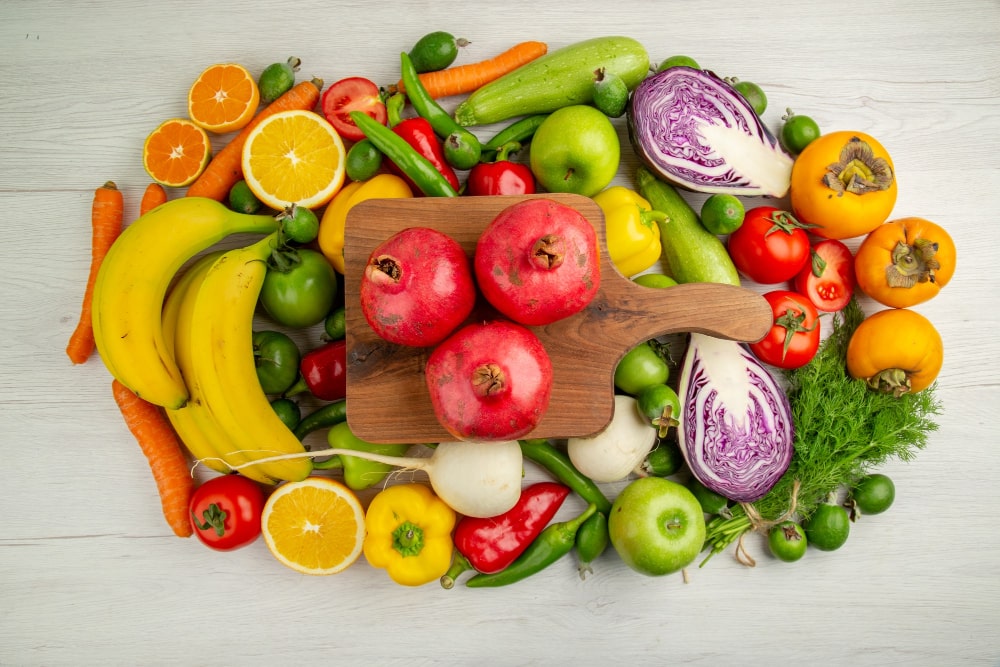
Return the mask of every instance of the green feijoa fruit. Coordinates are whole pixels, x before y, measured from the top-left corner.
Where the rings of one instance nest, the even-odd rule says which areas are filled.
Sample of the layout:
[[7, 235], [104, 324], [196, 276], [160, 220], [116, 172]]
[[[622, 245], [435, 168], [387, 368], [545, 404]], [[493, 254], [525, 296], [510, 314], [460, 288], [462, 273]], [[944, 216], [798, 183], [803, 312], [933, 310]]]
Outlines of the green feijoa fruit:
[[445, 31], [435, 31], [425, 35], [419, 39], [408, 54], [416, 71], [420, 73], [435, 71], [447, 68], [454, 62], [457, 57], [459, 48], [467, 45], [469, 42], [463, 38], [455, 38], [452, 34]]
[[684, 55], [675, 55], [663, 60], [658, 66], [656, 71], [659, 72], [671, 67], [680, 66], [684, 66], [696, 69], [701, 69], [699, 64], [691, 57]]
[[282, 397], [273, 400], [270, 404], [272, 408], [278, 416], [281, 421], [291, 430], [297, 427], [301, 419], [301, 412], [297, 403], [291, 399]]
[[612, 72], [608, 72], [603, 68], [599, 68], [594, 74], [593, 105], [607, 116], [614, 118], [621, 117], [625, 112], [628, 101], [629, 93], [626, 83], [620, 76]]
[[850, 519], [847, 510], [839, 505], [826, 503], [819, 505], [803, 526], [807, 538], [810, 544], [823, 551], [831, 551], [841, 548], [848, 538], [850, 530]]
[[762, 116], [767, 107], [767, 98], [762, 88], [757, 84], [747, 81], [741, 81], [733, 79], [733, 87], [749, 102], [758, 116]]
[[345, 162], [345, 174], [352, 181], [365, 181], [375, 176], [382, 166], [383, 155], [368, 138], [356, 142], [349, 150]]
[[712, 195], [705, 200], [701, 210], [701, 221], [706, 229], [716, 235], [725, 235], [734, 232], [742, 225], [745, 215], [745, 208], [742, 202], [735, 195], [717, 193]]
[[855, 508], [863, 514], [875, 515], [884, 512], [892, 505], [895, 495], [895, 486], [891, 479], [883, 474], [870, 474], [860, 480], [852, 490], [850, 498]]
[[251, 214], [255, 214], [262, 208], [263, 204], [252, 191], [245, 180], [240, 180], [233, 185], [228, 195], [229, 207], [233, 210], [242, 213]]
[[324, 320], [324, 331], [326, 335], [331, 341], [343, 339], [346, 335], [346, 329], [345, 306], [339, 306], [331, 311]]
[[263, 70], [258, 80], [258, 86], [262, 103], [267, 104], [273, 101], [292, 88], [295, 82], [295, 75], [301, 63], [300, 59], [294, 56], [282, 63], [273, 63]]

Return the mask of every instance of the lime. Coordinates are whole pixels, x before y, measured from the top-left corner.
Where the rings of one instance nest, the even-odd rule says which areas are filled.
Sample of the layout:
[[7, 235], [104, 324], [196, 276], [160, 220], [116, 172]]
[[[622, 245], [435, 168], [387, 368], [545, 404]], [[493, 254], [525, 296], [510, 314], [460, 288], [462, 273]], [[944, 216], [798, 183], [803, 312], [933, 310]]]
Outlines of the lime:
[[700, 65], [691, 57], [684, 55], [675, 55], [666, 59], [659, 64], [656, 71], [659, 72], [671, 67], [680, 66], [689, 67], [695, 69], [700, 69]]
[[714, 194], [707, 198], [701, 209], [701, 220], [704, 227], [713, 234], [720, 235], [730, 234], [738, 229], [743, 223], [745, 212], [744, 204], [735, 196], [727, 194]]
[[850, 520], [847, 510], [839, 505], [825, 503], [818, 506], [803, 527], [809, 543], [822, 551], [832, 551], [841, 547], [848, 539], [850, 528]]
[[251, 214], [257, 213], [262, 208], [262, 203], [251, 190], [245, 180], [241, 180], [234, 184], [229, 193], [229, 205], [232, 210], [242, 213]]
[[617, 118], [623, 115], [627, 105], [629, 93], [627, 85], [621, 77], [614, 73], [608, 72], [603, 68], [596, 70], [593, 86], [593, 105], [609, 117]]
[[677, 285], [677, 281], [669, 276], [662, 274], [649, 273], [642, 274], [633, 278], [633, 282], [643, 286], [655, 288], [665, 288]]
[[283, 63], [273, 63], [263, 70], [258, 81], [261, 102], [267, 104], [273, 101], [292, 88], [295, 82], [295, 74], [301, 63], [300, 59], [293, 56]]

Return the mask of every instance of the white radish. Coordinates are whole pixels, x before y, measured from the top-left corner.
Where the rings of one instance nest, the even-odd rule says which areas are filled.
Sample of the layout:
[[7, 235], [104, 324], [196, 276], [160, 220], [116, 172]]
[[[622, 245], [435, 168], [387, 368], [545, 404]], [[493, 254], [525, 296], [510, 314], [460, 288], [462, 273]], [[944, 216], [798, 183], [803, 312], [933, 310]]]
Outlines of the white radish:
[[523, 476], [523, 457], [518, 441], [482, 442], [478, 440], [438, 443], [430, 457], [397, 457], [348, 449], [336, 448], [276, 456], [252, 461], [231, 467], [235, 470], [259, 463], [301, 457], [351, 456], [398, 467], [407, 470], [421, 470], [427, 474], [432, 488], [441, 499], [459, 514], [480, 518], [497, 516], [513, 508], [520, 496]]
[[614, 413], [611, 421], [602, 432], [588, 438], [570, 438], [567, 443], [567, 454], [579, 471], [596, 482], [616, 482], [624, 479], [639, 466], [656, 444], [657, 431], [640, 412], [635, 398], [623, 395], [616, 395]]

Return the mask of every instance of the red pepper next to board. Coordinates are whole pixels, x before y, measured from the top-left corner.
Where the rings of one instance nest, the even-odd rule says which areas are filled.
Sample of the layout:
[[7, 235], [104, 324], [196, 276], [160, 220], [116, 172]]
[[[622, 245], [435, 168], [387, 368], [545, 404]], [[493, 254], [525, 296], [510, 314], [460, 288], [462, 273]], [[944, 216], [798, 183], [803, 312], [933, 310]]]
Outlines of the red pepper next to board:
[[484, 518], [462, 517], [457, 524], [454, 535], [454, 544], [457, 551], [464, 556], [477, 571], [488, 574], [501, 571], [522, 553], [550, 522], [570, 492], [569, 487], [555, 482], [539, 482], [524, 488], [516, 505], [510, 510], [496, 517]]
[[[434, 165], [437, 170], [443, 175], [456, 192], [461, 188], [455, 170], [446, 162], [442, 145], [429, 121], [419, 117], [403, 119], [401, 113], [406, 97], [398, 93], [389, 97], [386, 103], [389, 127], [419, 153]], [[416, 195], [423, 191], [389, 159], [387, 166], [391, 172], [403, 178]]]
[[512, 141], [498, 149], [495, 161], [477, 163], [470, 171], [467, 181], [465, 194], [476, 196], [532, 194], [536, 192], [535, 179], [529, 166], [508, 160], [510, 154], [518, 151], [522, 145], [518, 142]]
[[307, 391], [320, 400], [329, 401], [337, 401], [346, 398], [346, 344], [344, 340], [338, 340], [326, 344], [303, 355], [300, 362], [300, 375], [298, 381], [283, 395], [288, 396]]

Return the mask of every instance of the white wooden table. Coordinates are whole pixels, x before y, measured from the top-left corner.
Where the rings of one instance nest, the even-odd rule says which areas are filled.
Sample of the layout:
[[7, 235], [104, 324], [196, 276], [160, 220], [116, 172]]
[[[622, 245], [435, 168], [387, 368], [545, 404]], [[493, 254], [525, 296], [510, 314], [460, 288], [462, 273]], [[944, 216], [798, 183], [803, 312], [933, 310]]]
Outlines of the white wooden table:
[[[1000, 531], [996, 523], [1000, 393], [995, 376], [1000, 305], [992, 279], [1000, 202], [1000, 7], [995, 0], [834, 3], [659, 2], [487, 3], [254, 1], [231, 6], [191, 1], [73, 3], [7, 0], [0, 4], [0, 208], [4, 213], [0, 411], [4, 477], [0, 487], [0, 664], [462, 664], [606, 664], [620, 659], [649, 664], [748, 665], [1000, 665]], [[787, 565], [770, 558], [757, 535], [747, 542], [758, 563], [752, 570], [737, 563], [729, 551], [682, 578], [649, 579], [630, 572], [610, 550], [582, 582], [571, 557], [516, 587], [486, 591], [401, 588], [363, 562], [329, 579], [299, 576], [272, 559], [262, 542], [227, 555], [172, 536], [163, 520], [149, 471], [109, 396], [110, 377], [98, 360], [73, 368], [62, 351], [76, 320], [89, 260], [89, 214], [93, 188], [112, 178], [124, 190], [130, 220], [148, 179], [141, 166], [141, 142], [160, 120], [185, 114], [185, 94], [193, 78], [213, 61], [239, 61], [255, 73], [294, 54], [303, 60], [302, 76], [366, 76], [384, 85], [398, 77], [398, 54], [427, 32], [443, 28], [473, 41], [463, 58], [477, 61], [526, 38], [549, 42], [551, 49], [588, 37], [623, 33], [641, 40], [655, 61], [683, 52], [718, 73], [758, 82], [769, 95], [766, 123], [776, 129], [786, 106], [815, 117], [824, 130], [855, 129], [877, 136], [893, 153], [900, 185], [896, 214], [925, 216], [949, 228], [958, 245], [960, 262], [955, 279], [936, 300], [916, 308], [939, 326], [947, 357], [939, 380], [940, 428], [914, 462], [887, 466], [897, 485], [897, 502], [889, 513], [859, 522], [845, 548]], [[629, 185], [636, 161], [628, 149], [617, 182]]]

